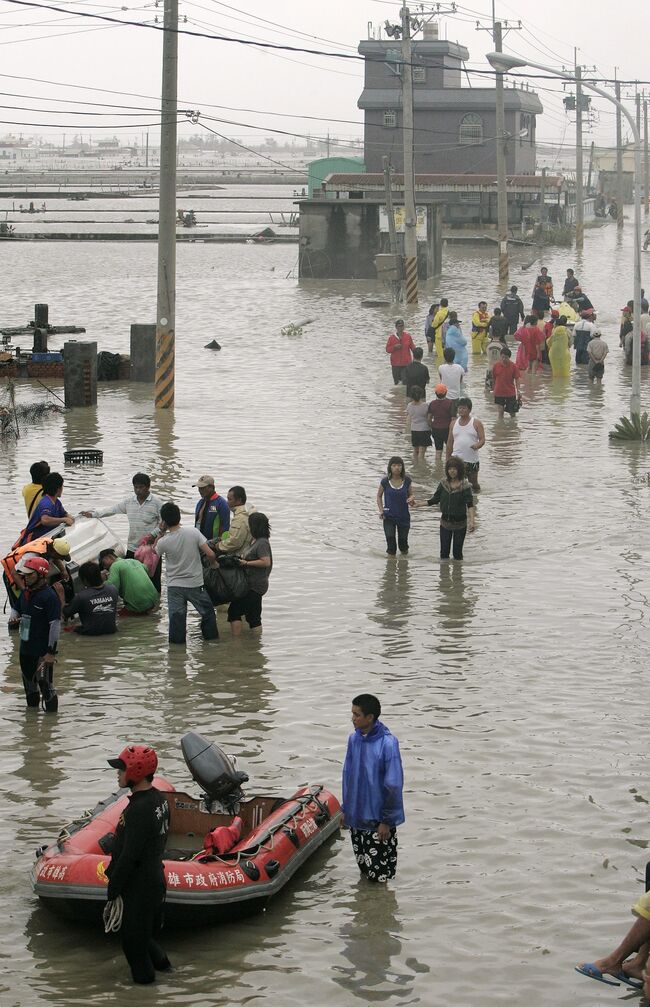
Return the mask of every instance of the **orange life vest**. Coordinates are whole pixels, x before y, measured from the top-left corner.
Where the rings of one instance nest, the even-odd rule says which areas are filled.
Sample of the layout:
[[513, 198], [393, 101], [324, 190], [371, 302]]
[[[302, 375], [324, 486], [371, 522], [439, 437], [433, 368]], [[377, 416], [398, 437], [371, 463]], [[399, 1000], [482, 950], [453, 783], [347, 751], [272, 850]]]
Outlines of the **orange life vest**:
[[5, 557], [0, 560], [8, 581], [13, 586], [15, 582], [14, 577], [15, 568], [21, 557], [27, 553], [33, 553], [39, 555], [45, 555], [49, 545], [53, 542], [52, 538], [46, 537], [41, 537], [22, 546], [12, 549]]

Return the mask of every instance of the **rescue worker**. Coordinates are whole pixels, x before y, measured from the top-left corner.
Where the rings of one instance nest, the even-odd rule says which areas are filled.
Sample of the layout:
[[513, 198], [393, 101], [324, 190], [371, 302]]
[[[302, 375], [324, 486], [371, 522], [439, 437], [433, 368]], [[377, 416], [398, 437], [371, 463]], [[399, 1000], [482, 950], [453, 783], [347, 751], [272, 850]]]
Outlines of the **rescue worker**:
[[144, 744], [126, 746], [116, 758], [108, 760], [109, 765], [118, 770], [118, 787], [132, 789], [128, 805], [120, 816], [112, 842], [111, 861], [106, 870], [108, 910], [115, 908], [109, 905], [120, 897], [122, 902], [121, 938], [123, 951], [130, 967], [134, 983], [145, 984], [155, 982], [155, 971], [171, 971], [171, 965], [166, 954], [156, 941], [163, 924], [163, 910], [166, 888], [162, 859], [169, 828], [169, 808], [165, 796], [151, 784], [158, 764], [156, 751]]
[[23, 564], [25, 588], [17, 600], [17, 610], [20, 615], [20, 647], [19, 656], [27, 707], [38, 707], [41, 699], [46, 712], [58, 712], [58, 697], [53, 685], [53, 669], [60, 631], [61, 603], [54, 589], [48, 585], [49, 562], [45, 557], [35, 555], [27, 558]]
[[49, 582], [54, 588], [62, 605], [66, 599], [63, 582], [66, 582], [72, 592], [70, 576], [64, 560], [70, 556], [69, 542], [64, 538], [43, 537], [12, 550], [0, 562], [3, 568], [3, 578], [10, 604], [8, 627], [10, 631], [19, 628], [20, 618], [16, 604], [17, 598], [25, 586], [21, 571], [25, 561], [31, 555], [40, 555], [47, 559], [50, 565]]

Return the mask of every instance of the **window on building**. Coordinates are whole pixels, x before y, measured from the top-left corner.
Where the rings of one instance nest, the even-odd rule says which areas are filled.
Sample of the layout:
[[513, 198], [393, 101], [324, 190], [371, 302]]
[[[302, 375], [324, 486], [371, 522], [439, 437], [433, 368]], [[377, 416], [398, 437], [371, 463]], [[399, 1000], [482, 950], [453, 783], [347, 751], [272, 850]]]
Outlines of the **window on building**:
[[412, 79], [414, 83], [426, 83], [426, 67], [414, 66], [412, 70]]
[[388, 127], [392, 128], [396, 127], [397, 123], [397, 115], [395, 110], [384, 110], [383, 115], [383, 123], [384, 127]]
[[481, 116], [475, 113], [468, 113], [461, 119], [459, 127], [459, 145], [469, 145], [482, 144], [483, 140], [483, 126]]

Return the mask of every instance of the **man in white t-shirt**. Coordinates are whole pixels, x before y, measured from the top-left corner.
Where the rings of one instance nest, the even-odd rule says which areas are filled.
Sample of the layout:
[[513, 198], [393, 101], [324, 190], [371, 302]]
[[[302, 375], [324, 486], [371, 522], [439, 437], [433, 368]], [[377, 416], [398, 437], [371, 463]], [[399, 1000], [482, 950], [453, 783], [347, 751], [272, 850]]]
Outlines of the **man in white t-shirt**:
[[451, 346], [444, 349], [445, 363], [439, 366], [439, 373], [441, 382], [447, 386], [447, 393], [446, 398], [452, 400], [454, 404], [453, 415], [456, 415], [456, 408], [457, 402], [462, 393], [462, 387], [465, 371], [461, 364], [454, 363], [455, 351]]
[[201, 630], [204, 639], [218, 639], [218, 633], [215, 610], [204, 586], [202, 555], [212, 562], [216, 562], [215, 554], [200, 531], [193, 527], [180, 527], [181, 515], [178, 506], [170, 502], [162, 505], [160, 527], [163, 537], [158, 540], [155, 547], [159, 557], [166, 557], [166, 573], [169, 616], [169, 643], [186, 643], [186, 631], [187, 603], [191, 604], [201, 617]]

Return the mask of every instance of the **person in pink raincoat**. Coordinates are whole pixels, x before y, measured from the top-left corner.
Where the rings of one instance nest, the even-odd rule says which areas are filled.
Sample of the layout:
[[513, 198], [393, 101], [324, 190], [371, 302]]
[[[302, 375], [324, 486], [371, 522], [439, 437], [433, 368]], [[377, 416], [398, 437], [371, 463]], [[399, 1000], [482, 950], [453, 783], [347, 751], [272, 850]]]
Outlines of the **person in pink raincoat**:
[[533, 316], [527, 316], [522, 326], [514, 333], [514, 339], [520, 344], [518, 349], [515, 363], [520, 371], [533, 371], [539, 358], [540, 352], [540, 345], [544, 337], [537, 325], [537, 318]]

